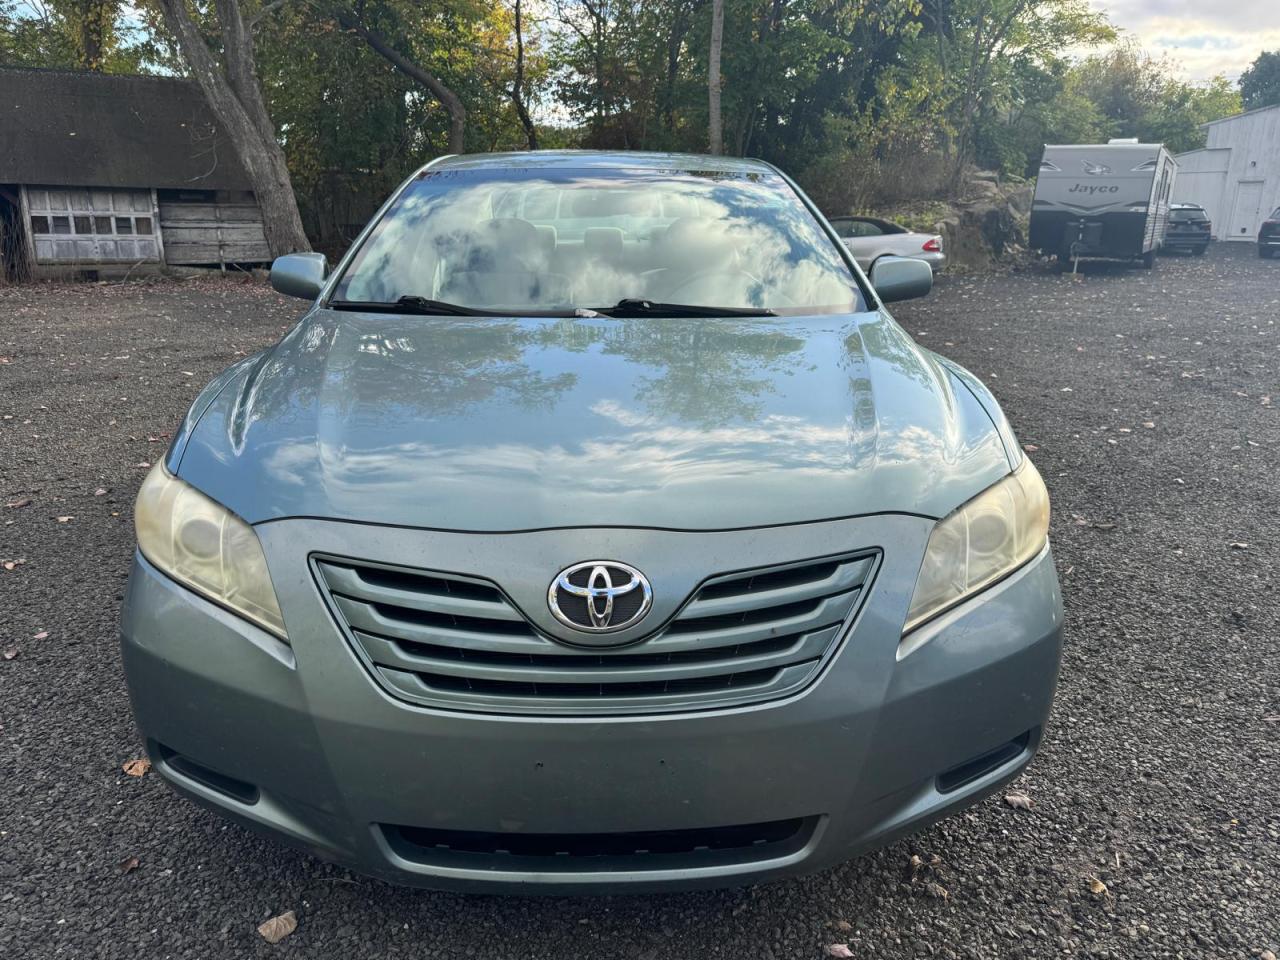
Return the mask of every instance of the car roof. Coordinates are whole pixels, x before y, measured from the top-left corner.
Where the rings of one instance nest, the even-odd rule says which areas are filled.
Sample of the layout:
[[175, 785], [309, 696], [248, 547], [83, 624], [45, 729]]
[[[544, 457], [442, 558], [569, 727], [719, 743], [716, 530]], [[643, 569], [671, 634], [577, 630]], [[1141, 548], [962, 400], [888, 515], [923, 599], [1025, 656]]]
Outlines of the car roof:
[[776, 168], [757, 159], [668, 152], [570, 150], [552, 150], [445, 156], [429, 165], [432, 172], [444, 170], [551, 169], [615, 169], [676, 171], [687, 172], [762, 173], [777, 174]]

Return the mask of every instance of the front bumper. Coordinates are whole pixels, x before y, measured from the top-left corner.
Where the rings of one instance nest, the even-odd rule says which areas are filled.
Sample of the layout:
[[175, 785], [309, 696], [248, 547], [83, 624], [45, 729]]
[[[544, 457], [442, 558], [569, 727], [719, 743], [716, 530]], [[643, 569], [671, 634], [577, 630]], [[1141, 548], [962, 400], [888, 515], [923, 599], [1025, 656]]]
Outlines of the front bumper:
[[[284, 644], [172, 582], [138, 556], [123, 611], [122, 649], [135, 715], [156, 769], [180, 792], [247, 826], [267, 832], [358, 871], [401, 883], [462, 890], [585, 892], [621, 887], [667, 889], [741, 883], [828, 867], [920, 828], [991, 793], [1031, 761], [1050, 708], [1061, 654], [1061, 600], [1049, 550], [1012, 576], [900, 642], [900, 628], [931, 523], [916, 517], [865, 518], [800, 528], [701, 534], [582, 530], [503, 535], [503, 553], [545, 556], [551, 572], [564, 556], [614, 555], [640, 559], [655, 570], [693, 552], [711, 564], [757, 552], [822, 554], [827, 540], [884, 547], [884, 561], [871, 594], [835, 655], [813, 685], [785, 699], [732, 709], [656, 716], [558, 717], [486, 715], [425, 708], [395, 700], [371, 681], [325, 608], [305, 561], [313, 549], [423, 566], [423, 553], [456, 556], [468, 535], [393, 530], [319, 521], [283, 521], [259, 527], [293, 645]], [[797, 826], [787, 838], [738, 850], [682, 850], [661, 855], [519, 856], [448, 851], [405, 841], [417, 829], [452, 837], [567, 837], [707, 830], [787, 822]]]

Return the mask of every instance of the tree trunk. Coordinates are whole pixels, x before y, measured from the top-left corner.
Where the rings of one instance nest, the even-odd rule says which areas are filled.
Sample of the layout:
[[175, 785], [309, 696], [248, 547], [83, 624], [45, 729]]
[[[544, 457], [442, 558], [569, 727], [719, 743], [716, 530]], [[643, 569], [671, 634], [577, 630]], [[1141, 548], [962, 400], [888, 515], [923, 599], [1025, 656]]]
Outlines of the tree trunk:
[[394, 48], [382, 34], [365, 24], [355, 11], [341, 7], [335, 7], [334, 14], [340, 25], [356, 33], [377, 53], [399, 71], [427, 88], [448, 113], [450, 120], [448, 151], [455, 154], [465, 153], [466, 111], [461, 101], [451, 89], [417, 63]]
[[[272, 257], [311, 249], [300, 219], [285, 158], [267, 114], [253, 68], [252, 39], [233, 0], [218, 0], [217, 4], [228, 73], [222, 70], [193, 21], [184, 0], [157, 0], [166, 24], [211, 109], [224, 129], [247, 173], [263, 216], [265, 237]], [[247, 103], [237, 94], [237, 87], [244, 91]]]
[[83, 70], [102, 71], [105, 49], [112, 34], [116, 17], [119, 11], [119, 0], [78, 0], [70, 9], [75, 35], [77, 63]]
[[528, 112], [523, 96], [524, 62], [524, 53], [522, 11], [522, 0], [514, 0], [514, 24], [516, 47], [515, 75], [513, 81], [511, 96], [520, 121], [524, 129], [529, 150], [538, 150], [537, 130]]
[[715, 154], [723, 154], [723, 132], [721, 110], [721, 54], [723, 38], [724, 16], [723, 0], [713, 0], [708, 76], [709, 112], [709, 135], [710, 153]]

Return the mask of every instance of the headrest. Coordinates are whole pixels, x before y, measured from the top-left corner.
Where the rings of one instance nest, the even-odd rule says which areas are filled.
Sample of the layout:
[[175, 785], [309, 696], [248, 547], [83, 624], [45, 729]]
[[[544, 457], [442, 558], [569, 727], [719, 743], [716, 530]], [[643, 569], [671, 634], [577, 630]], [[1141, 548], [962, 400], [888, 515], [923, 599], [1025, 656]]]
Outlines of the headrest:
[[583, 251], [587, 256], [611, 260], [620, 258], [623, 252], [624, 240], [624, 234], [620, 228], [600, 227], [585, 229], [583, 236]]

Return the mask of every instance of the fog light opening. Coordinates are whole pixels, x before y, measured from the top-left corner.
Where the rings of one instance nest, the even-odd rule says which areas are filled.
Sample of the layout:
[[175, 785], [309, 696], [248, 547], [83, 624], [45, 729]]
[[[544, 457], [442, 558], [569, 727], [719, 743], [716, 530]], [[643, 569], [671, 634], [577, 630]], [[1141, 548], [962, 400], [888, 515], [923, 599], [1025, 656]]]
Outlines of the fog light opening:
[[944, 772], [937, 777], [936, 783], [939, 793], [948, 793], [959, 789], [985, 776], [1020, 756], [1026, 749], [1031, 739], [1032, 731], [1029, 730], [1012, 740], [992, 750], [986, 752]]
[[260, 797], [259, 789], [253, 784], [228, 776], [203, 765], [157, 742], [155, 752], [161, 762], [171, 770], [216, 792], [244, 804], [255, 804]]

